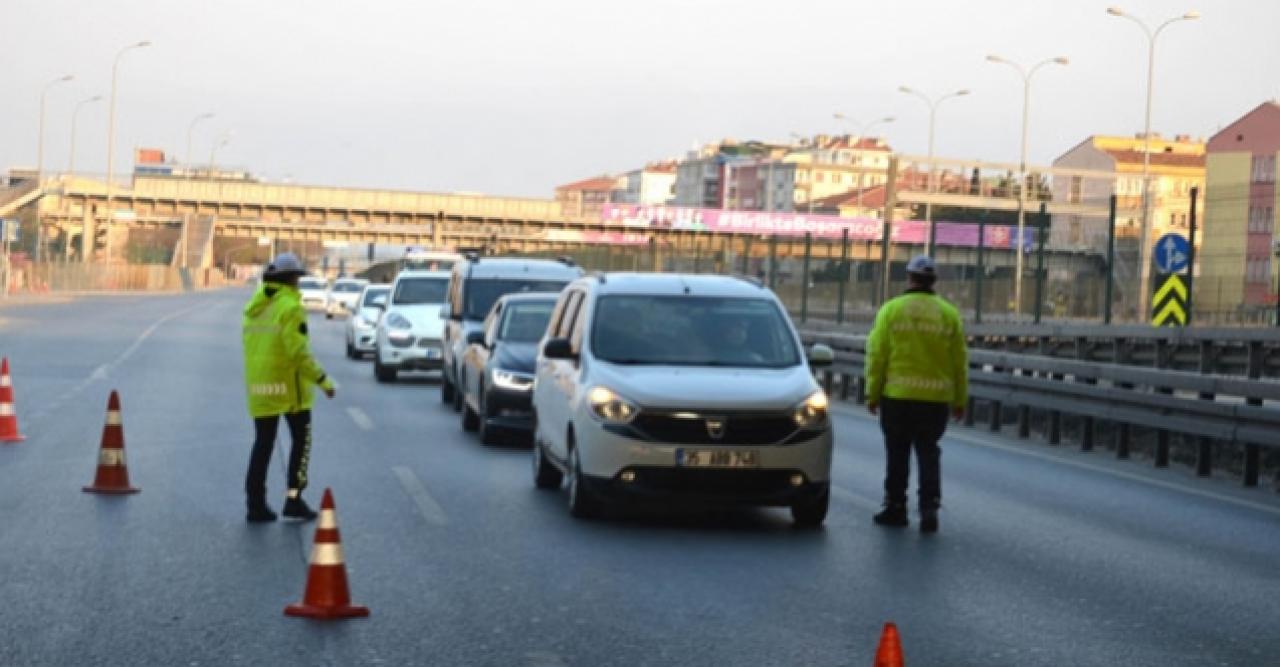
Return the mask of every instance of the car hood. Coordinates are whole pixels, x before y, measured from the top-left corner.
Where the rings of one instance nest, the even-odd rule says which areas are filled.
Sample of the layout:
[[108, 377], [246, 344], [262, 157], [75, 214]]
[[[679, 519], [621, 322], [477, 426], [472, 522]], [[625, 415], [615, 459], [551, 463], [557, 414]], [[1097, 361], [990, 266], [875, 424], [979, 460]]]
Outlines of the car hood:
[[680, 366], [629, 366], [597, 361], [593, 370], [594, 384], [602, 385], [639, 404], [641, 408], [662, 409], [787, 410], [799, 403], [819, 387], [805, 365], [782, 369], [736, 368]]
[[494, 357], [494, 367], [506, 370], [531, 374], [534, 372], [537, 353], [537, 343], [521, 343], [501, 342], [496, 347]]
[[400, 314], [411, 322], [413, 334], [419, 337], [434, 338], [442, 338], [445, 325], [445, 321], [440, 318], [441, 304], [417, 304], [413, 305], [400, 305], [394, 306], [387, 312]]

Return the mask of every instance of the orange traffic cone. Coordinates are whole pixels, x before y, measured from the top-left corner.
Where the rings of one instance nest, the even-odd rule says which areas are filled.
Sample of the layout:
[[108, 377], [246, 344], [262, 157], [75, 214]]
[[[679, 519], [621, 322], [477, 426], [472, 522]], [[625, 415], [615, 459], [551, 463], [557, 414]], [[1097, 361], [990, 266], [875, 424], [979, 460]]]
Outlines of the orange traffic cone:
[[0, 363], [0, 442], [22, 442], [25, 438], [20, 434], [15, 409], [13, 391], [10, 378], [8, 361], [5, 357]]
[[285, 615], [321, 619], [332, 619], [369, 616], [368, 607], [351, 605], [345, 566], [337, 523], [335, 507], [330, 489], [326, 488], [321, 505], [313, 543], [305, 592], [302, 603], [287, 606], [284, 611]]
[[130, 494], [139, 492], [139, 489], [130, 486], [127, 467], [125, 460], [124, 439], [119, 394], [113, 390], [109, 399], [98, 464], [94, 484], [82, 488], [86, 492], [112, 494]]
[[888, 621], [884, 626], [874, 662], [873, 667], [904, 667], [904, 659], [898, 631], [894, 623]]

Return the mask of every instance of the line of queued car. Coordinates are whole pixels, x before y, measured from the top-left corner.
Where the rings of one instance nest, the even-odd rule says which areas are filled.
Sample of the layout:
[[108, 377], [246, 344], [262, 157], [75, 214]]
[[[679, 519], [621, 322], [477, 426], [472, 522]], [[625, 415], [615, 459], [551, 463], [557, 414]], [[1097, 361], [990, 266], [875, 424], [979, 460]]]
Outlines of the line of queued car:
[[391, 285], [364, 284], [343, 309], [347, 312], [347, 357], [371, 356], [378, 382], [393, 382], [401, 372], [439, 372], [442, 402], [459, 412], [461, 427], [488, 445], [511, 439], [531, 441], [533, 482], [540, 489], [567, 489], [568, 508], [575, 517], [594, 517], [613, 505], [624, 503], [787, 506], [797, 526], [820, 526], [828, 512], [833, 437], [826, 396], [814, 378], [812, 369], [833, 362], [833, 352], [822, 344], [806, 350], [777, 296], [756, 281], [729, 276], [623, 273], [587, 275], [570, 261], [466, 256], [445, 270], [402, 269]]

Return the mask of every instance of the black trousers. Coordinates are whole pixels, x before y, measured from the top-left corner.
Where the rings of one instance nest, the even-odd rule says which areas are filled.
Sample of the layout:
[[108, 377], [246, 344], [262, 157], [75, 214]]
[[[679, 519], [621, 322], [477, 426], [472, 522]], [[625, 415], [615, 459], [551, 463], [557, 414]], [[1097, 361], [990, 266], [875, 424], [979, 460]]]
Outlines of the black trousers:
[[[244, 486], [250, 507], [259, 507], [265, 504], [267, 475], [278, 431], [279, 416], [254, 418], [255, 439]], [[288, 467], [288, 485], [290, 490], [302, 491], [307, 486], [307, 470], [311, 445], [311, 414], [310, 409], [283, 415], [289, 429], [292, 441]]]
[[885, 437], [886, 456], [885, 503], [897, 505], [906, 505], [911, 453], [914, 448], [919, 468], [919, 480], [918, 495], [919, 507], [937, 509], [941, 501], [940, 461], [941, 451], [938, 443], [946, 428], [950, 408], [946, 403], [883, 398], [880, 405], [880, 424]]

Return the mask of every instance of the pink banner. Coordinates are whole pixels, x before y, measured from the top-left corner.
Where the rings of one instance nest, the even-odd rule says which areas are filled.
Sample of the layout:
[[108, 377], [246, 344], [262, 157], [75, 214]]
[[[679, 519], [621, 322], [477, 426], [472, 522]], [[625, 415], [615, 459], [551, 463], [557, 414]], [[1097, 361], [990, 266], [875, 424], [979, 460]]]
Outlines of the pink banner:
[[[840, 239], [844, 230], [848, 229], [849, 239], [859, 241], [875, 241], [882, 238], [883, 222], [874, 219], [793, 213], [771, 213], [767, 212], [617, 204], [605, 204], [601, 212], [605, 225], [615, 224], [632, 229], [666, 229], [761, 235], [802, 236], [807, 233], [818, 239]], [[978, 224], [969, 223], [937, 222], [937, 241], [939, 245], [958, 246], [977, 246]], [[927, 243], [929, 225], [926, 221], [894, 221], [890, 242], [912, 244]], [[988, 247], [1011, 247], [1014, 235], [1008, 226], [988, 225], [985, 232], [984, 244]]]

